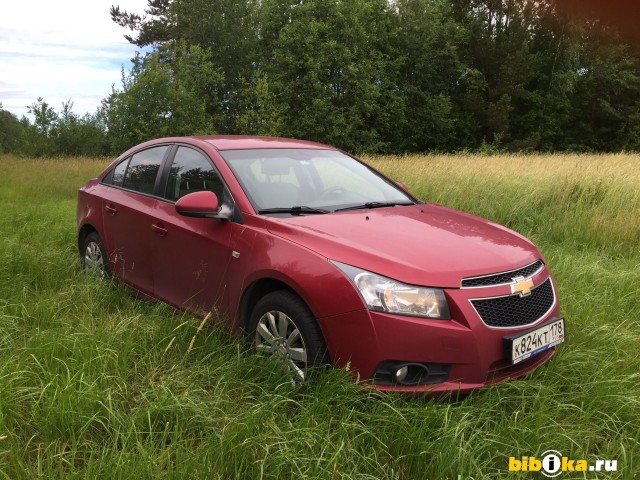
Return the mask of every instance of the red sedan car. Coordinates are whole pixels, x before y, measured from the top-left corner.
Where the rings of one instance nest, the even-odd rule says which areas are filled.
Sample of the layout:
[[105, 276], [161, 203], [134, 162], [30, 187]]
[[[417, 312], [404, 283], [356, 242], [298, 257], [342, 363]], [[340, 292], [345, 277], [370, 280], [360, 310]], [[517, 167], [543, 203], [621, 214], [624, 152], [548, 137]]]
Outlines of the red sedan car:
[[351, 370], [380, 390], [420, 392], [467, 392], [506, 378], [517, 378], [550, 359], [564, 338], [564, 319], [560, 317], [555, 282], [542, 255], [530, 241], [507, 228], [468, 214], [418, 200], [400, 185], [343, 151], [307, 141], [257, 137], [213, 136], [165, 138], [146, 142], [123, 153], [98, 178], [90, 180], [79, 191], [77, 214], [79, 251], [86, 271], [98, 269], [123, 281], [140, 291], [178, 307], [200, 312], [215, 310], [218, 319], [249, 334], [259, 352], [280, 356], [292, 376], [303, 380], [309, 367], [328, 362], [339, 367], [349, 364]]

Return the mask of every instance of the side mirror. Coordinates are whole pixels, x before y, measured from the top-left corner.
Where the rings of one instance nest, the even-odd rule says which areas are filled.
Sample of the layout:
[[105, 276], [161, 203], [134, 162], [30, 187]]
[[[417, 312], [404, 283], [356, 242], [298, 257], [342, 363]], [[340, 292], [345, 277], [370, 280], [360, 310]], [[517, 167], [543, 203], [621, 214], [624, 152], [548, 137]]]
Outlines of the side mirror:
[[394, 183], [398, 186], [403, 190], [408, 193], [410, 193], [406, 185], [403, 183], [399, 181], [395, 181], [394, 179]]
[[186, 195], [178, 200], [175, 204], [175, 210], [181, 215], [189, 217], [206, 218], [216, 218], [227, 219], [230, 217], [221, 211], [219, 207], [219, 202], [217, 196], [212, 191], [198, 191]]

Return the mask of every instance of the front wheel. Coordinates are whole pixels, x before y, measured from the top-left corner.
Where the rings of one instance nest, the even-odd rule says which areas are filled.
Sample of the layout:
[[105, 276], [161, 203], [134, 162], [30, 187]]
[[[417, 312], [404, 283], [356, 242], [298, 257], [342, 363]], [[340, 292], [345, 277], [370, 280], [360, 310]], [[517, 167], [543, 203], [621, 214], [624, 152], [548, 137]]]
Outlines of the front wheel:
[[258, 301], [253, 310], [249, 325], [249, 331], [253, 338], [256, 350], [267, 355], [278, 355], [284, 359], [284, 366], [294, 382], [299, 382], [305, 380], [311, 367], [326, 364], [328, 358], [326, 345], [321, 332], [312, 314], [304, 302], [292, 292], [285, 290], [280, 290], [268, 294]]
[[89, 234], [85, 239], [81, 251], [81, 260], [85, 273], [96, 273], [103, 276], [108, 276], [111, 274], [107, 252], [101, 239], [98, 233], [94, 231]]

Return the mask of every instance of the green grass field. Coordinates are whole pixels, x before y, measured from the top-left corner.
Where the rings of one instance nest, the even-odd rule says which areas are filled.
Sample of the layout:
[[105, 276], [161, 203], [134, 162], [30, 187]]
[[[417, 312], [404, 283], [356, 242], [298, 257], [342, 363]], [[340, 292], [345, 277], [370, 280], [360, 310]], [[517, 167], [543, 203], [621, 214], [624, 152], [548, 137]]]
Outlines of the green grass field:
[[[556, 478], [640, 478], [640, 157], [629, 155], [607, 156], [447, 156], [375, 157], [367, 159], [381, 170], [404, 183], [421, 198], [475, 213], [509, 226], [535, 241], [547, 258], [559, 284], [562, 314], [567, 318], [568, 340], [554, 360], [522, 380], [504, 383], [455, 402], [448, 399], [423, 400], [376, 394], [354, 384], [344, 371], [329, 370], [295, 389], [281, 378], [273, 363], [252, 354], [244, 343], [213, 327], [196, 333], [201, 319], [175, 313], [164, 304], [135, 300], [124, 287], [81, 273], [75, 243], [76, 188], [103, 169], [108, 160], [74, 159], [35, 160], [0, 157], [0, 478], [71, 478], [344, 479], [540, 479], [540, 473], [508, 473], [508, 457], [534, 456], [552, 448], [573, 459], [618, 460], [618, 473], [568, 473]], [[193, 351], [187, 348], [196, 335]]]

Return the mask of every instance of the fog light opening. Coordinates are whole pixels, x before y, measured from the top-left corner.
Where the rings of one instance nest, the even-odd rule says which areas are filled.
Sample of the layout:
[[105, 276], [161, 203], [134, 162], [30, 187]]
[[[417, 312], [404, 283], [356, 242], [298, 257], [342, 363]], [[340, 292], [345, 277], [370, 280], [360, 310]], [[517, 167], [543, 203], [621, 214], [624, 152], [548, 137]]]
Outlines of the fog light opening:
[[409, 372], [409, 367], [406, 365], [398, 369], [395, 373], [395, 382], [403, 384]]
[[430, 374], [428, 369], [425, 365], [416, 363], [411, 363], [409, 364], [405, 364], [396, 370], [394, 376], [396, 383], [403, 385], [418, 385], [424, 383], [428, 380]]
[[373, 380], [374, 384], [384, 386], [413, 386], [435, 384], [441, 383], [447, 381], [451, 368], [451, 364], [423, 363], [395, 360], [384, 360], [378, 366], [373, 376]]

